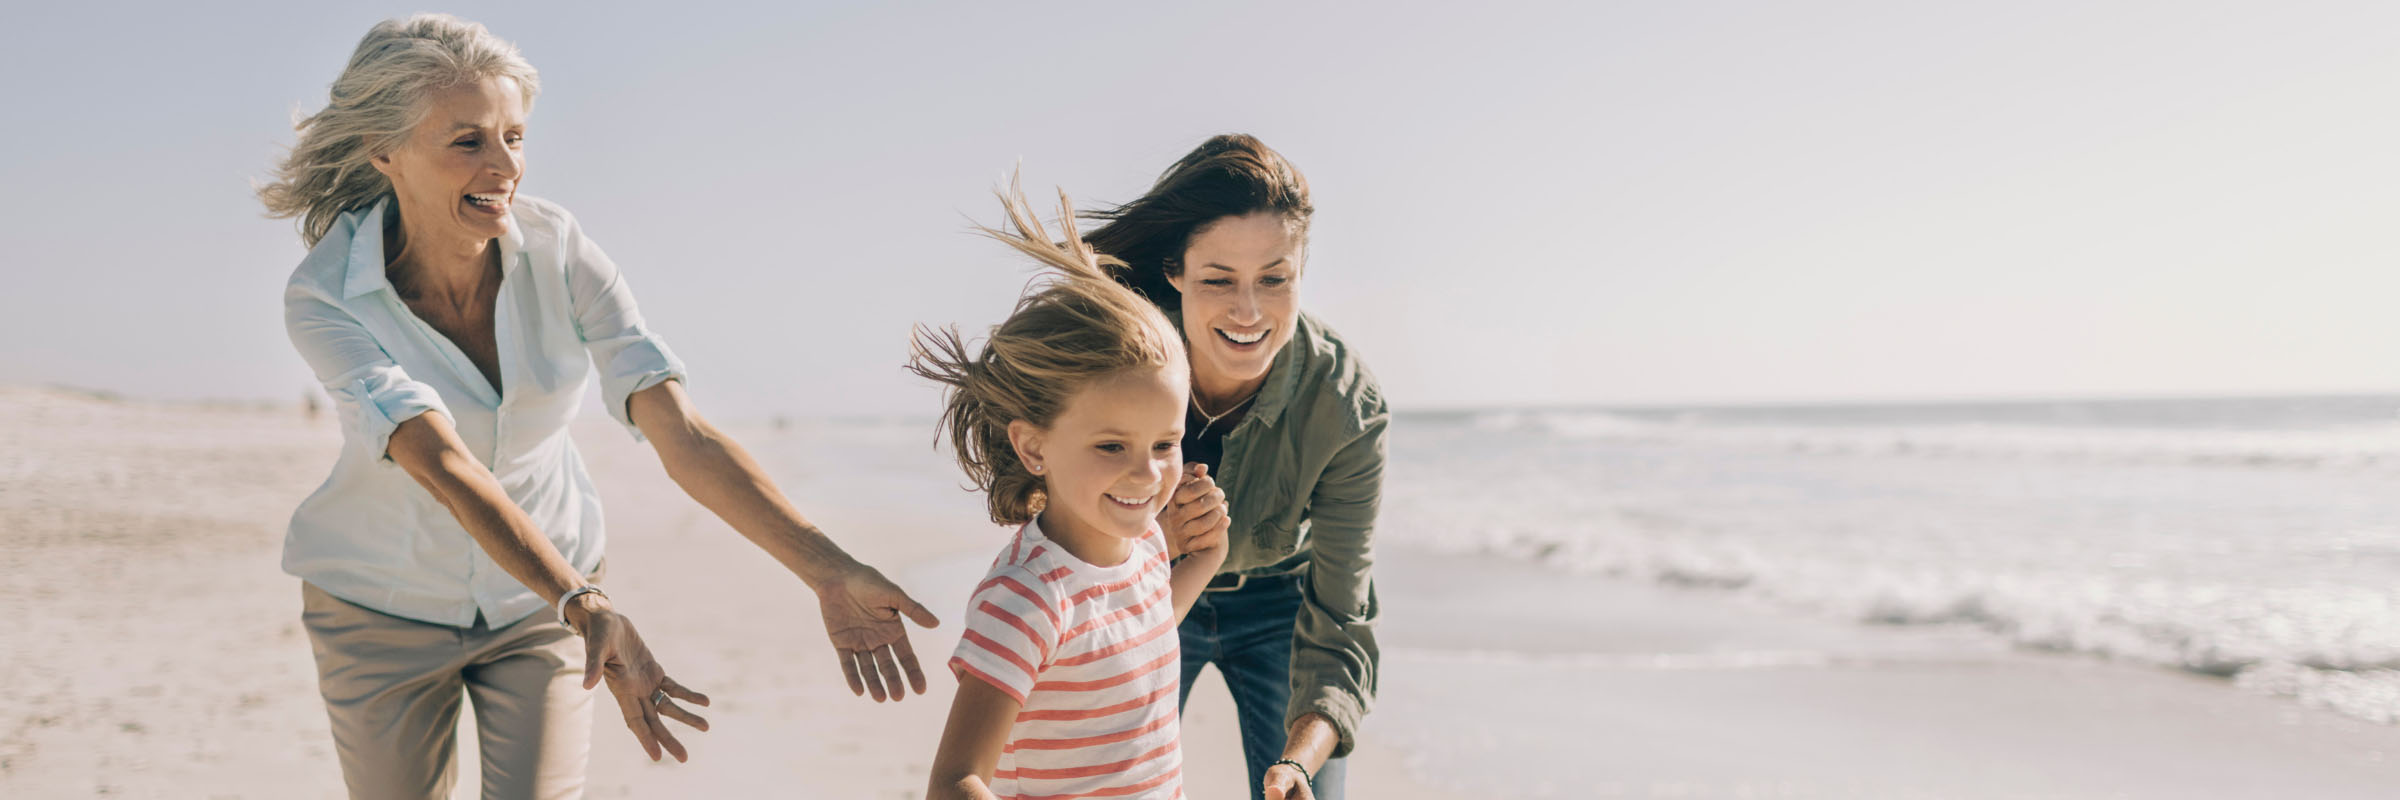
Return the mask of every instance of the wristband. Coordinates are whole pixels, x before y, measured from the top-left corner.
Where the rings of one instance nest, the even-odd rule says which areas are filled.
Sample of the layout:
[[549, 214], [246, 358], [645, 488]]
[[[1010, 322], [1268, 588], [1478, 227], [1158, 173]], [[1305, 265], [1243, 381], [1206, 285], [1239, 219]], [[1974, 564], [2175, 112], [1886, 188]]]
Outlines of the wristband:
[[1304, 783], [1310, 784], [1313, 788], [1313, 777], [1308, 769], [1296, 761], [1291, 759], [1281, 759], [1270, 764], [1270, 770], [1273, 766], [1282, 765], [1289, 765], [1302, 774]]
[[593, 594], [606, 598], [608, 596], [597, 586], [589, 583], [569, 591], [562, 595], [556, 604], [557, 617], [560, 624], [571, 632], [578, 636], [583, 635], [581, 631], [577, 631], [569, 621], [566, 615], [566, 608], [568, 604], [578, 597], [586, 593]]

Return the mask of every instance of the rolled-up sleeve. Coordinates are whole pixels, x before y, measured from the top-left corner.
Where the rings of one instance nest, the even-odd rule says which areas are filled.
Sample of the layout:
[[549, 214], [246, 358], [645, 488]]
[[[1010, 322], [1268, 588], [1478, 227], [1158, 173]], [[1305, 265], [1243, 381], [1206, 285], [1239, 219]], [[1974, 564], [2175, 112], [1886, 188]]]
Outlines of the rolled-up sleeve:
[[389, 440], [399, 424], [432, 410], [451, 415], [435, 388], [411, 378], [353, 315], [310, 288], [295, 286], [287, 290], [285, 304], [287, 335], [334, 402], [342, 422], [346, 446], [363, 447], [381, 463], [390, 464]]
[[685, 367], [660, 337], [645, 327], [633, 295], [616, 265], [584, 233], [571, 218], [565, 225], [566, 272], [577, 330], [599, 373], [603, 399], [611, 416], [624, 425], [637, 441], [644, 437], [631, 419], [628, 404], [631, 395], [670, 379], [686, 380]]
[[1372, 581], [1372, 535], [1379, 506], [1388, 414], [1379, 407], [1373, 409], [1360, 435], [1342, 447], [1329, 462], [1310, 499], [1310, 564], [1295, 625], [1290, 676], [1292, 693], [1285, 724], [1311, 712], [1324, 714], [1336, 728], [1340, 740], [1333, 755], [1344, 756], [1354, 747], [1356, 727], [1369, 710], [1376, 690], [1379, 652], [1373, 630], [1379, 614]]

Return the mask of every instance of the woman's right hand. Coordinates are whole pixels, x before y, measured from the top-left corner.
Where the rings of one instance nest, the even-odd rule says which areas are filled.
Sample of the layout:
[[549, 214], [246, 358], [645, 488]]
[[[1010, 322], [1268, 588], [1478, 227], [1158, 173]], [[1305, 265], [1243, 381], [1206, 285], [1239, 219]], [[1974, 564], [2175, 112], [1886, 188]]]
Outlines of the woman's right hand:
[[[675, 719], [700, 731], [707, 731], [708, 721], [676, 704], [679, 700], [704, 707], [710, 704], [706, 696], [676, 683], [656, 661], [629, 619], [604, 606], [585, 613], [579, 625], [586, 641], [586, 671], [583, 687], [588, 690], [605, 680], [620, 709], [624, 721], [653, 761], [660, 760], [662, 750], [680, 762], [688, 761], [688, 753], [663, 722], [662, 717]], [[651, 702], [663, 692], [662, 702]]]

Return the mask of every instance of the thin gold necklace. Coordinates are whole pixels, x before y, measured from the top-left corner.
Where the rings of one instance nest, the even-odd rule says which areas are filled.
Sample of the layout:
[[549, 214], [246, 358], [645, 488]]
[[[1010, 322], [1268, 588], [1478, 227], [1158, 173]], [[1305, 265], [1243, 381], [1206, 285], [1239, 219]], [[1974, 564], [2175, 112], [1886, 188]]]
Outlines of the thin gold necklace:
[[1258, 391], [1254, 389], [1247, 397], [1229, 407], [1224, 411], [1214, 415], [1209, 414], [1200, 404], [1195, 392], [1191, 399], [1191, 403], [1194, 411], [1204, 418], [1204, 425], [1194, 436], [1203, 436], [1210, 430], [1216, 422], [1242, 408], [1256, 398]]

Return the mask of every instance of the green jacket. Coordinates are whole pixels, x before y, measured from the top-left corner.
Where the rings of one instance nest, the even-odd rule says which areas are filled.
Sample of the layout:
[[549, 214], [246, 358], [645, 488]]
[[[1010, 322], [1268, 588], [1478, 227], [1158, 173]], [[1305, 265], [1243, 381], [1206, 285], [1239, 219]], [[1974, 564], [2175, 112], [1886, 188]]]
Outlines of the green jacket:
[[1336, 757], [1351, 751], [1358, 722], [1368, 712], [1376, 687], [1379, 652], [1373, 633], [1379, 611], [1372, 586], [1372, 536], [1379, 507], [1389, 413], [1377, 380], [1340, 337], [1311, 315], [1302, 313], [1292, 339], [1278, 352], [1254, 405], [1223, 440], [1224, 454], [1215, 478], [1227, 496], [1230, 518], [1229, 552], [1221, 570], [1258, 576], [1299, 573], [1303, 601], [1295, 622], [1286, 723], [1312, 711], [1326, 715], [1340, 734]]

